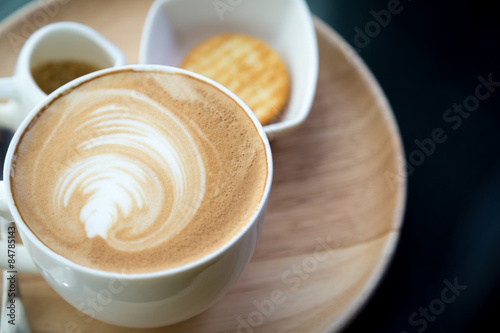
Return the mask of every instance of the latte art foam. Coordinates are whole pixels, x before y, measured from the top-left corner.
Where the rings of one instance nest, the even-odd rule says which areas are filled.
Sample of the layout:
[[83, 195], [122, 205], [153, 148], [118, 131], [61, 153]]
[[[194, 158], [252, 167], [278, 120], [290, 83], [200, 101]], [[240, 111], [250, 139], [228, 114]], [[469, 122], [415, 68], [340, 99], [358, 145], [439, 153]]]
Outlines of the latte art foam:
[[233, 100], [215, 88], [181, 74], [144, 73], [128, 71], [96, 78], [76, 88], [68, 94], [58, 98], [43, 111], [24, 134], [17, 148], [17, 159], [12, 171], [13, 194], [21, 216], [39, 239], [56, 252], [80, 264], [104, 270], [124, 272], [143, 272], [175, 267], [200, 258], [222, 246], [239, 232], [254, 213], [262, 195], [266, 180], [266, 158], [262, 142], [249, 118]]
[[[57, 181], [54, 196], [54, 206], [61, 210], [83, 202], [78, 221], [84, 224], [85, 230], [89, 238], [99, 235], [107, 241], [110, 246], [120, 250], [152, 248], [173, 236], [189, 222], [196, 212], [204, 196], [205, 170], [201, 155], [190, 133], [172, 111], [144, 95], [127, 90], [108, 90], [98, 93], [82, 93], [67, 110], [68, 115], [84, 120], [74, 132], [96, 133], [95, 137], [73, 144], [80, 153], [80, 158], [68, 164], [67, 169]], [[164, 115], [166, 123], [159, 123], [145, 117], [139, 110], [146, 110]], [[158, 172], [162, 172], [169, 181], [164, 183], [157, 182]], [[160, 208], [168, 205], [170, 211], [167, 216], [161, 214]], [[113, 102], [120, 99], [127, 99], [127, 105], [117, 105]], [[85, 109], [77, 108], [80, 104], [85, 104]], [[127, 230], [127, 238], [120, 237]], [[149, 212], [144, 217], [141, 210]]]

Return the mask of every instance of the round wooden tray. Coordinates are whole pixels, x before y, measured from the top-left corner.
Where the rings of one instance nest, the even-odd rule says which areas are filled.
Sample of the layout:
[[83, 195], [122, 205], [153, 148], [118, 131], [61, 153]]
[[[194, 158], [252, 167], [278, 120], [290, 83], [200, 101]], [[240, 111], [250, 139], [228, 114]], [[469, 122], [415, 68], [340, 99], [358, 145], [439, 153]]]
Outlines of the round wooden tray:
[[[400, 230], [406, 193], [406, 182], [402, 168], [404, 159], [400, 137], [391, 109], [382, 91], [368, 69], [342, 38], [320, 20], [315, 19], [319, 47], [320, 63], [318, 87], [310, 117], [299, 130], [272, 143], [275, 167], [275, 175], [265, 227], [253, 258], [238, 281], [223, 298], [207, 311], [192, 319], [177, 325], [150, 331], [167, 332], [326, 332], [339, 331], [348, 324], [372, 294], [388, 265], [396, 246]], [[123, 50], [129, 63], [137, 63], [142, 24], [152, 1], [136, 0], [72, 0], [68, 1], [46, 1], [32, 3], [9, 17], [0, 24], [0, 76], [7, 76], [12, 74], [19, 49], [26, 38], [37, 28], [50, 22], [68, 20], [81, 22], [93, 27]], [[73, 308], [59, 297], [38, 275], [20, 274], [20, 286], [33, 332], [130, 332], [135, 331], [102, 323]]]

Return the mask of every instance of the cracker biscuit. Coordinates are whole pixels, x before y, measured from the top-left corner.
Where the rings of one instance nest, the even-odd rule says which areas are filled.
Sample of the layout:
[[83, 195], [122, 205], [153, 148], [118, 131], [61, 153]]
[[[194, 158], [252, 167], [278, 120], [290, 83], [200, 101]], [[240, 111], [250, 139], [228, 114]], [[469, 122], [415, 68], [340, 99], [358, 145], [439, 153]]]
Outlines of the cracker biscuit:
[[193, 48], [184, 59], [180, 67], [206, 76], [220, 83], [232, 91], [246, 103], [258, 118], [262, 125], [267, 124], [281, 112], [287, 102], [289, 96], [290, 82], [286, 66], [279, 55], [264, 42], [256, 38], [241, 34], [219, 34], [202, 42]]

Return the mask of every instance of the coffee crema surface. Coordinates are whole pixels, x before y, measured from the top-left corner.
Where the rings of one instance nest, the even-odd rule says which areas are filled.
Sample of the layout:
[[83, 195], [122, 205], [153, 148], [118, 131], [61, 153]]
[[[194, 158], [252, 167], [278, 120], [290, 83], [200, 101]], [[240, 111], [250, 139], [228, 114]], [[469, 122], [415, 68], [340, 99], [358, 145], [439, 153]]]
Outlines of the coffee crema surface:
[[15, 203], [22, 218], [35, 235], [53, 251], [78, 264], [101, 270], [124, 273], [152, 272], [181, 266], [199, 259], [215, 251], [231, 240], [244, 228], [255, 213], [263, 195], [267, 179], [267, 160], [264, 144], [250, 118], [234, 100], [217, 88], [188, 75], [128, 70], [105, 74], [86, 82], [57, 98], [42, 110], [25, 131], [17, 147], [11, 172], [11, 185]]

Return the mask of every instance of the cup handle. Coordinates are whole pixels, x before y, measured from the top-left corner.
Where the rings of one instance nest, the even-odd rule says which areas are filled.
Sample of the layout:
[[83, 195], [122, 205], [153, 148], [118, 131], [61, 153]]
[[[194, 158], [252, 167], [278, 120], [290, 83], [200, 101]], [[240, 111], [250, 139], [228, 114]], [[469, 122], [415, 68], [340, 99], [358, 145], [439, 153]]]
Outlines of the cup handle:
[[9, 210], [6, 200], [4, 184], [4, 181], [0, 181], [0, 248], [2, 251], [0, 254], [0, 268], [4, 270], [26, 273], [39, 274], [38, 270], [32, 260], [25, 246], [16, 243], [15, 235], [17, 231], [15, 224], [13, 223], [14, 219]]
[[0, 103], [0, 126], [9, 128], [14, 132], [17, 126], [16, 122], [18, 109], [17, 101], [13, 100], [16, 98], [17, 93], [16, 93], [14, 77], [0, 77], [0, 100], [4, 99], [8, 99], [9, 101], [5, 103]]

